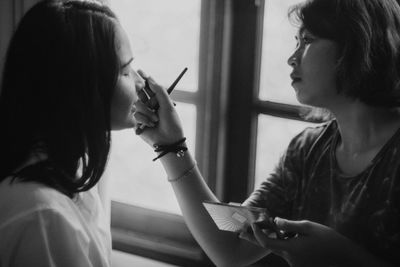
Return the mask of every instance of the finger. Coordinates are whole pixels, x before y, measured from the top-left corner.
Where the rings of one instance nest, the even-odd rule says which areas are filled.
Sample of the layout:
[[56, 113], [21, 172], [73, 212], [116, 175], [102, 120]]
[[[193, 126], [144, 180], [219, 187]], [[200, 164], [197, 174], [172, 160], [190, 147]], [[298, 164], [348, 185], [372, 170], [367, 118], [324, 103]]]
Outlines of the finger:
[[[259, 246], [259, 244], [255, 237], [253, 233], [252, 227], [249, 225], [239, 234], [239, 238], [246, 240], [254, 244]], [[265, 229], [261, 230], [269, 237], [272, 238], [276, 238], [276, 234], [275, 233], [268, 230], [263, 230]]]
[[242, 232], [239, 234], [239, 238], [240, 238], [249, 242], [255, 245], [259, 246], [259, 244], [257, 240], [255, 239], [254, 235], [250, 234], [246, 232]]
[[152, 77], [148, 77], [147, 81], [148, 81], [150, 87], [156, 95], [157, 100], [160, 106], [163, 107], [173, 107], [173, 103], [171, 99], [165, 89], [157, 84]]
[[[245, 237], [250, 238], [254, 240], [256, 240], [255, 239], [252, 228], [249, 224], [243, 231], [242, 229], [243, 237]], [[262, 231], [267, 237], [272, 238], [277, 238], [277, 234], [272, 230], [268, 229], [264, 229], [261, 227], [260, 227]], [[260, 225], [256, 223], [255, 223], [258, 227]]]
[[140, 135], [146, 128], [144, 125], [140, 124], [138, 124], [135, 130], [136, 135]]
[[263, 216], [259, 218], [255, 223], [258, 227], [262, 229], [266, 229], [275, 230], [276, 227], [272, 217], [269, 217]]
[[255, 239], [258, 241], [259, 245], [260, 245], [263, 247], [274, 250], [281, 250], [284, 244], [284, 241], [273, 238], [269, 238], [268, 235], [263, 232], [256, 224], [253, 224], [251, 225], [253, 230]]
[[306, 220], [300, 221], [293, 221], [276, 217], [274, 221], [275, 221], [276, 226], [281, 230], [285, 231], [286, 232], [294, 232], [300, 234], [307, 234], [311, 231], [310, 222]]
[[161, 106], [165, 106], [169, 105], [170, 106], [174, 105], [172, 102], [165, 89], [164, 89], [156, 83], [152, 77], [146, 74], [143, 70], [140, 69], [136, 72], [138, 72], [140, 76], [146, 80], [149, 84], [150, 88], [156, 95], [156, 97], [160, 105]]
[[141, 101], [137, 101], [135, 104], [136, 111], [139, 112], [144, 115], [150, 118], [155, 123], [159, 121], [159, 119], [157, 115], [154, 111], [147, 107], [148, 106]]
[[138, 123], [144, 125], [148, 127], [152, 127], [156, 126], [156, 122], [155, 124], [150, 118], [145, 115], [141, 113], [136, 111], [133, 115]]
[[150, 76], [146, 74], [143, 70], [140, 69], [137, 71], [140, 76], [145, 79], [148, 79], [149, 77]]

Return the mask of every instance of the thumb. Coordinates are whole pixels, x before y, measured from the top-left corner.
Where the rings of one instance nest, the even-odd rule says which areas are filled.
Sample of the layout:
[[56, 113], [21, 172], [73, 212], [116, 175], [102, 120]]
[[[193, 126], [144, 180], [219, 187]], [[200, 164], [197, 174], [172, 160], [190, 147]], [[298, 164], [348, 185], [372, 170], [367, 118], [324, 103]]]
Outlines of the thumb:
[[276, 217], [274, 221], [278, 229], [287, 232], [294, 232], [300, 234], [305, 234], [309, 233], [310, 229], [310, 222], [305, 220], [299, 221], [295, 221], [284, 219], [277, 217]]

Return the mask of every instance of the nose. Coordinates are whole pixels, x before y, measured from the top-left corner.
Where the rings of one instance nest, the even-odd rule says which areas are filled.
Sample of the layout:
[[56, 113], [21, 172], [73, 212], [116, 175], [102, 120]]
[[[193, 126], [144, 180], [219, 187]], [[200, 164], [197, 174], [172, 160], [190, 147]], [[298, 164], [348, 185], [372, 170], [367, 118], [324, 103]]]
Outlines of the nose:
[[298, 66], [299, 62], [298, 63], [298, 58], [296, 54], [296, 52], [294, 53], [288, 58], [287, 62], [289, 66], [293, 67]]

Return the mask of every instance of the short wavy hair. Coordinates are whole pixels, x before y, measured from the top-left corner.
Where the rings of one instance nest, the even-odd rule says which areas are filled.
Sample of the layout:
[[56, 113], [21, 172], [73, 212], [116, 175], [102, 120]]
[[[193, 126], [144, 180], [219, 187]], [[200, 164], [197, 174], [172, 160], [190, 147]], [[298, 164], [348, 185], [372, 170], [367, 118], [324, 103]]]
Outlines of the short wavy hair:
[[[46, 0], [38, 3], [29, 10], [19, 24], [7, 51], [0, 97], [0, 148], [3, 158], [0, 168], [0, 181], [10, 175], [23, 181], [36, 181], [54, 188], [69, 196], [77, 192], [88, 190], [96, 184], [104, 171], [110, 148], [110, 127], [111, 100], [117, 82], [119, 70], [119, 60], [116, 50], [115, 31], [116, 15], [106, 6], [96, 1], [66, 1]], [[46, 160], [23, 169], [15, 173], [16, 169], [34, 153], [42, 150], [47, 156]]]
[[338, 44], [340, 56], [337, 67], [337, 79], [338, 91], [351, 98], [356, 99], [371, 106], [379, 107], [396, 108], [400, 106], [400, 8], [396, 0], [309, 0], [292, 7], [289, 11], [289, 18], [302, 28], [306, 29], [316, 36], [334, 41]]

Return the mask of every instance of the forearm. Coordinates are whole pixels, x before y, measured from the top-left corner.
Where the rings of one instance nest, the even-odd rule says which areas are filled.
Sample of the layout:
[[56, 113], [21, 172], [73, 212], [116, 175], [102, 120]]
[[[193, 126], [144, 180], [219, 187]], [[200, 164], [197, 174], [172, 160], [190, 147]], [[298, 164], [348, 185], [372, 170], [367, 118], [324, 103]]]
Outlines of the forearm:
[[236, 234], [219, 230], [203, 206], [203, 201], [207, 200], [218, 201], [218, 200], [208, 187], [201, 175], [190, 153], [186, 153], [185, 157], [179, 158], [171, 153], [161, 158], [161, 160], [173, 187], [177, 199], [187, 224], [194, 237], [204, 250], [217, 266], [242, 266], [247, 265], [261, 257], [268, 252], [238, 238]]

